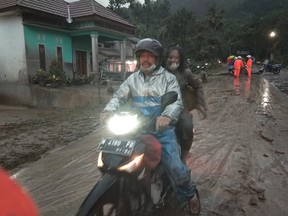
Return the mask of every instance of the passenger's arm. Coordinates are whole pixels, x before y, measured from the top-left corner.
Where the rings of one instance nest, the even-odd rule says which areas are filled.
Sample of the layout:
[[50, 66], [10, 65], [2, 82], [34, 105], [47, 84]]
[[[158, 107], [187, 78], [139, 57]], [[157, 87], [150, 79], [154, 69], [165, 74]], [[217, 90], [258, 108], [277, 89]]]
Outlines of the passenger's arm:
[[207, 116], [207, 111], [206, 113], [207, 107], [204, 94], [203, 86], [201, 82], [195, 78], [190, 70], [185, 70], [186, 79], [188, 79], [188, 85], [189, 85], [194, 89], [196, 97], [196, 108], [202, 113], [204, 120]]
[[165, 75], [167, 79], [167, 90], [166, 92], [174, 91], [177, 92], [178, 96], [178, 100], [173, 103], [167, 106], [161, 115], [161, 116], [165, 116], [170, 118], [173, 122], [176, 122], [178, 119], [181, 112], [183, 108], [182, 98], [180, 88], [176, 78], [174, 75], [170, 74], [169, 75], [165, 74]]

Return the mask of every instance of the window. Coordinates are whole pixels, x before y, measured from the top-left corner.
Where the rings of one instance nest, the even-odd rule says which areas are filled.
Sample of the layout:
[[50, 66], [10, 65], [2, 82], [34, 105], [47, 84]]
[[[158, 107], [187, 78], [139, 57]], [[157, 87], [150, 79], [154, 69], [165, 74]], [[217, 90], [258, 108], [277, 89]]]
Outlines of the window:
[[57, 59], [59, 63], [60, 61], [61, 66], [63, 66], [63, 60], [62, 51], [62, 47], [57, 47]]
[[39, 57], [40, 65], [40, 69], [42, 69], [46, 71], [46, 60], [45, 49], [45, 45], [41, 44], [40, 43], [38, 47], [39, 49]]

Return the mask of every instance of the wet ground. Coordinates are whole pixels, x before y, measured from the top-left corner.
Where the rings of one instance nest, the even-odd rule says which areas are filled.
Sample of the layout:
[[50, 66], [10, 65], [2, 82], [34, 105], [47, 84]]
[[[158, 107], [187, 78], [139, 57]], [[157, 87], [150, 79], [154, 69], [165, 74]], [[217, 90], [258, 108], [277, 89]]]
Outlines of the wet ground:
[[103, 105], [92, 107], [78, 108], [73, 110], [63, 109], [34, 109], [23, 107], [0, 106], [0, 165], [7, 169], [11, 169], [18, 168], [28, 162], [31, 162], [37, 160], [51, 149], [66, 145], [85, 136], [95, 130], [98, 120], [99, 111], [102, 110]]
[[288, 77], [287, 70], [283, 70], [280, 74], [276, 75], [272, 73], [264, 73], [263, 76], [270, 82], [278, 88], [284, 93], [288, 95]]
[[[244, 77], [237, 79], [227, 76], [209, 76], [205, 89], [209, 111], [208, 119], [199, 121], [197, 114], [193, 117], [197, 131], [194, 143], [189, 155], [188, 164], [192, 171], [192, 175], [200, 190], [202, 205], [202, 215], [253, 215], [257, 216], [270, 215], [281, 216], [288, 215], [288, 199], [287, 195], [288, 189], [288, 151], [287, 147], [288, 139], [288, 97], [261, 77], [266, 77], [276, 85], [286, 82], [287, 72], [277, 77], [271, 74], [253, 75], [251, 79]], [[4, 116], [5, 111], [10, 116], [27, 111], [26, 115], [10, 117], [3, 121], [1, 115], [1, 139], [0, 143], [1, 153], [1, 163], [5, 163], [7, 153], [12, 158], [16, 158], [22, 147], [36, 149], [45, 147], [62, 146], [45, 155], [39, 161], [28, 164], [21, 168], [11, 170], [17, 180], [30, 192], [44, 216], [73, 215], [88, 192], [101, 176], [96, 167], [97, 154], [96, 147], [102, 135], [102, 129], [97, 126], [98, 111], [103, 107], [87, 108], [68, 112], [56, 110], [50, 115], [51, 110], [30, 112], [26, 109], [16, 112], [5, 110], [0, 112]], [[23, 120], [23, 126], [19, 120], [20, 116]], [[7, 149], [4, 156], [2, 149]], [[9, 152], [12, 145], [13, 152]], [[39, 152], [35, 154], [39, 159]], [[279, 78], [284, 81], [279, 83]], [[10, 164], [6, 162], [8, 169]], [[7, 124], [8, 119], [11, 123]]]

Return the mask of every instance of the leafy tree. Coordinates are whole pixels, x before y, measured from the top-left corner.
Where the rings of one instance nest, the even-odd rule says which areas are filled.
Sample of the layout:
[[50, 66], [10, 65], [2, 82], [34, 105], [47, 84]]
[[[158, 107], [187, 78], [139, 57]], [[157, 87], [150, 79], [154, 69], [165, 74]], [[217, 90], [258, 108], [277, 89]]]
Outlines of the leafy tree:
[[[129, 21], [136, 26], [136, 37], [142, 38], [147, 37], [152, 37], [161, 41], [164, 46], [173, 43], [177, 43], [181, 45], [185, 48], [186, 55], [193, 61], [208, 61], [212, 62], [219, 58], [225, 60], [229, 54], [236, 54], [236, 50], [247, 50], [258, 59], [263, 60], [273, 45], [276, 61], [288, 64], [288, 58], [286, 50], [288, 46], [288, 21], [287, 16], [288, 0], [275, 0], [272, 2], [269, 0], [235, 0], [227, 5], [227, 0], [185, 0], [181, 1], [173, 0], [147, 0], [142, 4], [136, 0], [110, 0], [108, 7]], [[277, 35], [273, 41], [267, 36], [272, 30], [276, 31]], [[196, 16], [196, 9], [200, 11], [206, 11], [205, 15]], [[207, 8], [207, 4], [212, 6]], [[227, 11], [226, 13], [223, 8]]]
[[202, 61], [209, 61], [213, 63], [216, 62], [217, 59], [222, 58], [223, 48], [223, 34], [221, 30], [225, 25], [225, 23], [223, 17], [224, 12], [223, 10], [219, 10], [217, 9], [215, 4], [214, 4], [210, 7], [209, 7], [206, 15], [198, 19], [198, 27], [199, 31], [198, 36], [198, 43], [201, 45], [198, 50], [198, 54], [196, 57], [197, 60]]
[[223, 28], [224, 24], [223, 16], [224, 14], [224, 10], [219, 10], [217, 9], [215, 4], [212, 5], [212, 6], [208, 8], [208, 11], [205, 20], [210, 28], [214, 30], [215, 31], [219, 31]]
[[138, 3], [131, 4], [130, 8], [132, 11], [132, 23], [137, 26], [136, 35], [141, 38], [148, 37], [152, 37], [164, 41], [168, 38], [167, 27], [168, 23], [167, 21], [170, 14], [170, 6], [168, 0], [160, 1], [162, 0], [153, 1], [149, 0], [145, 0], [144, 4], [142, 5]]
[[168, 30], [170, 33], [170, 38], [171, 42], [177, 42], [182, 45], [186, 44], [194, 33], [195, 25], [196, 21], [191, 12], [186, 11], [183, 7], [182, 9], [171, 16], [168, 20], [169, 24], [168, 26]]
[[130, 19], [129, 15], [129, 11], [128, 8], [124, 7], [128, 4], [129, 5], [134, 4], [138, 1], [134, 0], [109, 0], [109, 3], [107, 7], [108, 8], [110, 9], [120, 16], [124, 18], [129, 20]]

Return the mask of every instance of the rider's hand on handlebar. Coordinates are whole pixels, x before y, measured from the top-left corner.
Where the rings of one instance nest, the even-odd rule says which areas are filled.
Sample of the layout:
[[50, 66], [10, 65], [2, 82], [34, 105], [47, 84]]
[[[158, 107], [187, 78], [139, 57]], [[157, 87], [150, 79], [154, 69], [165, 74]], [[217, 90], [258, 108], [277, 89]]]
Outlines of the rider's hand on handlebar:
[[157, 118], [156, 124], [156, 128], [157, 132], [158, 130], [163, 128], [168, 127], [171, 122], [171, 118], [170, 118], [166, 116], [161, 116]]

